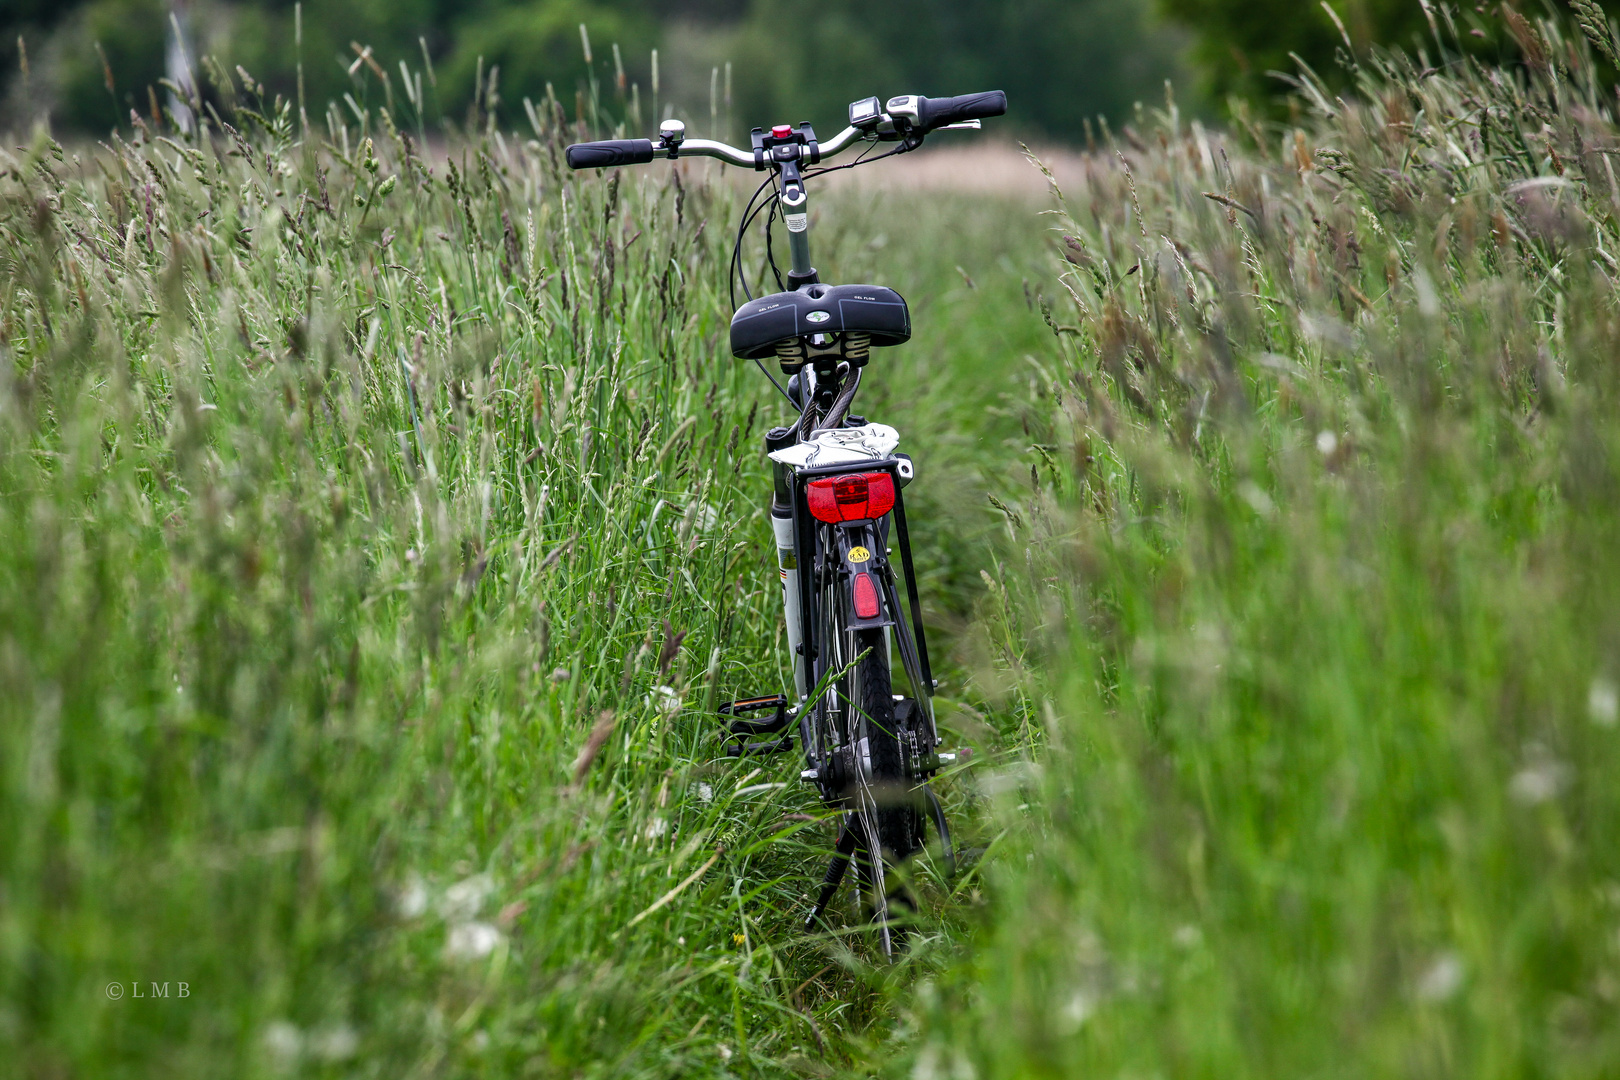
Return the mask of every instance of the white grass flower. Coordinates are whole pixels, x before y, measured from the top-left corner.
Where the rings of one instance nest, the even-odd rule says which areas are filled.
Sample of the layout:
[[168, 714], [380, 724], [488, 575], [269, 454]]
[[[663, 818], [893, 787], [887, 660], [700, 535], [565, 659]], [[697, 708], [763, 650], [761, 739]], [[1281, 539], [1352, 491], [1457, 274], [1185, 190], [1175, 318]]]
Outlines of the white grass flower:
[[649, 840], [658, 840], [668, 833], [668, 821], [661, 816], [655, 816], [647, 824], [644, 835]]
[[1600, 727], [1613, 728], [1620, 719], [1620, 691], [1612, 680], [1601, 675], [1593, 680], [1589, 689], [1588, 702], [1589, 717], [1593, 723]]
[[492, 924], [481, 922], [470, 922], [451, 926], [445, 949], [446, 955], [453, 960], [471, 960], [483, 957], [492, 952], [502, 939], [500, 931]]
[[1260, 517], [1269, 517], [1276, 513], [1276, 505], [1269, 495], [1257, 484], [1251, 480], [1245, 480], [1237, 487], [1237, 493]]
[[440, 913], [448, 922], [468, 922], [478, 915], [488, 897], [494, 890], [493, 880], [486, 874], [480, 874], [466, 878], [447, 889], [440, 903]]
[[928, 1045], [918, 1056], [911, 1074], [911, 1080], [975, 1080], [977, 1075], [971, 1062], [957, 1050], [951, 1050], [949, 1061], [945, 1060], [945, 1051], [934, 1045]]
[[426, 912], [429, 900], [427, 888], [420, 876], [413, 873], [402, 887], [396, 897], [396, 909], [400, 917], [408, 920], [418, 918]]
[[1325, 457], [1330, 457], [1337, 450], [1339, 441], [1336, 435], [1332, 431], [1324, 429], [1318, 433], [1315, 439], [1315, 445], [1320, 454]]
[[1416, 997], [1421, 1001], [1437, 1003], [1450, 999], [1462, 986], [1466, 974], [1462, 960], [1454, 953], [1448, 951], [1438, 955], [1419, 978], [1415, 987]]
[[1510, 795], [1518, 802], [1527, 806], [1540, 804], [1555, 798], [1568, 782], [1568, 768], [1561, 763], [1551, 760], [1543, 760], [1528, 766], [1514, 775], [1509, 784]]
[[940, 1051], [933, 1045], [927, 1045], [919, 1054], [913, 1066], [911, 1074], [911, 1080], [940, 1080], [944, 1075], [940, 1063]]
[[280, 1069], [287, 1070], [295, 1066], [303, 1051], [303, 1035], [297, 1026], [286, 1020], [275, 1020], [267, 1024], [261, 1036], [261, 1045], [273, 1064]]
[[699, 782], [696, 786], [696, 792], [700, 800], [705, 803], [711, 802], [713, 798], [713, 788], [708, 782]]
[[1059, 1013], [1064, 1026], [1070, 1034], [1078, 1031], [1095, 1012], [1096, 1000], [1092, 994], [1084, 990], [1077, 990], [1071, 996]]
[[682, 704], [681, 698], [675, 689], [666, 685], [659, 685], [654, 687], [644, 697], [644, 705], [664, 716], [668, 716], [678, 712]]
[[320, 1030], [310, 1036], [308, 1043], [311, 1054], [319, 1060], [330, 1062], [338, 1062], [347, 1060], [355, 1056], [359, 1042], [357, 1034], [346, 1024], [340, 1024]]

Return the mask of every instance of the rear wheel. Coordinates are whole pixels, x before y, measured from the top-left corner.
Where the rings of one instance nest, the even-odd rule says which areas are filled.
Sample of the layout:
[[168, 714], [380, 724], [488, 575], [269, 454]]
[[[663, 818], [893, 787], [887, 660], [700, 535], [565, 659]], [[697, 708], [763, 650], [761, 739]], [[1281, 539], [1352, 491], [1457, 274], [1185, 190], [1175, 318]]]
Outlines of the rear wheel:
[[[887, 873], [917, 851], [918, 822], [905, 767], [905, 754], [898, 725], [892, 687], [887, 637], [882, 629], [854, 631], [855, 656], [865, 655], [858, 665], [854, 698], [857, 740], [864, 740], [872, 780], [862, 787], [860, 803], [869, 844], [882, 852], [877, 864], [865, 868], [876, 918], [887, 924], [892, 917], [913, 911], [915, 904], [901, 881]], [[893, 949], [903, 945], [904, 927], [884, 925], [887, 942]]]

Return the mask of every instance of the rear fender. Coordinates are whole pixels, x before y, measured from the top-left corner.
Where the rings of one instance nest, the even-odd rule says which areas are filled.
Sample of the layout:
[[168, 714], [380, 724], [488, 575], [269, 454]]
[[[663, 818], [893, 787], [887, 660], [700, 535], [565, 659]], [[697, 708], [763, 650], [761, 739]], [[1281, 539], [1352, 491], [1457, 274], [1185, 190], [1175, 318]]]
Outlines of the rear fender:
[[840, 597], [846, 617], [845, 625], [853, 629], [887, 628], [895, 625], [895, 615], [889, 597], [890, 591], [886, 586], [886, 553], [876, 521], [833, 527], [835, 550], [839, 559]]

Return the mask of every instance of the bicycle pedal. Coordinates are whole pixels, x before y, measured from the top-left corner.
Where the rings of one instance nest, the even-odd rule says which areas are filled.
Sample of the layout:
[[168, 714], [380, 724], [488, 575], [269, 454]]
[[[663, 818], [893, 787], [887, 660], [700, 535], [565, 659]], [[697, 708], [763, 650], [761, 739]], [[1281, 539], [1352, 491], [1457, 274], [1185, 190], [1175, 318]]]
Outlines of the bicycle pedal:
[[[760, 736], [780, 733], [788, 727], [788, 701], [783, 695], [771, 695], [728, 702], [720, 705], [717, 710], [720, 716], [733, 718], [728, 725], [728, 732], [734, 736]], [[766, 710], [773, 710], [775, 715], [763, 720], [750, 720], [740, 718], [745, 714], [762, 712]]]
[[793, 749], [793, 741], [791, 736], [769, 742], [753, 743], [732, 743], [725, 748], [727, 756], [737, 758], [754, 755], [791, 753]]

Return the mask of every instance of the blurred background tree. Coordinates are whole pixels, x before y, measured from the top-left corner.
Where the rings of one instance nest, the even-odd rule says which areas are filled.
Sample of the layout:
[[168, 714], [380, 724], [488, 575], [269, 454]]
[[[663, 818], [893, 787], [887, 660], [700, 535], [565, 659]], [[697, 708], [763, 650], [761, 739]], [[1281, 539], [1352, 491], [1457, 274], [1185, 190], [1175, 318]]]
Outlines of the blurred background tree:
[[[502, 124], [524, 123], [523, 98], [541, 100], [549, 85], [570, 117], [593, 76], [607, 99], [635, 96], [643, 129], [667, 112], [681, 115], [707, 134], [713, 91], [717, 119], [728, 118], [733, 139], [752, 125], [808, 119], [826, 131], [842, 125], [847, 101], [870, 94], [945, 94], [1003, 87], [1015, 106], [1006, 130], [1048, 140], [1079, 141], [1088, 118], [1127, 119], [1136, 103], [1162, 104], [1165, 79], [1174, 79], [1185, 105], [1225, 101], [1231, 95], [1276, 101], [1289, 87], [1269, 72], [1293, 72], [1296, 54], [1332, 84], [1345, 83], [1345, 36], [1360, 55], [1373, 45], [1423, 46], [1430, 32], [1421, 0], [1063, 0], [825, 0], [809, 8], [782, 0], [313, 0], [303, 7], [300, 48], [295, 0], [4, 0], [0, 12], [0, 124], [23, 126], [44, 115], [58, 128], [93, 133], [127, 122], [130, 109], [148, 112], [165, 71], [165, 48], [175, 24], [184, 28], [192, 54], [217, 57], [228, 72], [239, 63], [272, 92], [294, 100], [300, 57], [311, 120], [346, 92], [359, 101], [400, 91], [399, 64], [424, 74], [424, 124], [466, 123], [481, 79], [497, 72], [492, 103]], [[1483, 51], [1512, 49], [1497, 4], [1464, 3], [1455, 15]], [[588, 69], [579, 37], [582, 23], [595, 47]], [[653, 93], [653, 49], [660, 55], [659, 85]], [[371, 47], [370, 61], [356, 66], [359, 47]], [[395, 112], [414, 123], [402, 101]]]
[[[44, 116], [57, 128], [96, 133], [150, 110], [149, 86], [164, 99], [165, 47], [175, 24], [183, 27], [192, 54], [216, 57], [227, 72], [240, 64], [273, 93], [295, 100], [300, 56], [311, 120], [347, 91], [360, 101], [386, 93], [377, 72], [387, 72], [393, 94], [401, 90], [399, 63], [425, 73], [426, 123], [465, 123], [479, 76], [498, 69], [496, 106], [502, 123], [525, 123], [522, 98], [543, 99], [549, 83], [568, 114], [593, 74], [606, 97], [618, 94], [619, 70], [643, 107], [643, 127], [670, 110], [707, 127], [712, 83], [719, 99], [727, 89], [717, 73], [731, 65], [729, 110], [738, 137], [751, 125], [811, 118], [820, 128], [841, 128], [850, 99], [907, 92], [946, 94], [1004, 87], [1017, 105], [1014, 120], [1029, 136], [1075, 140], [1090, 116], [1124, 117], [1136, 101], [1163, 102], [1165, 78], [1176, 75], [1183, 34], [1154, 20], [1150, 0], [896, 0], [883, 4], [828, 0], [810, 9], [775, 0], [313, 0], [302, 7], [300, 49], [295, 0], [9, 0], [0, 11], [0, 83], [7, 105], [2, 121], [16, 127]], [[660, 49], [660, 92], [653, 101], [651, 50]], [[584, 23], [593, 44], [592, 70], [587, 70], [579, 30]], [[377, 67], [355, 66], [358, 46], [369, 47]]]
[[[1333, 87], [1347, 83], [1345, 35], [1358, 55], [1377, 45], [1434, 51], [1434, 40], [1422, 0], [1249, 0], [1159, 0], [1164, 13], [1194, 33], [1192, 57], [1204, 91], [1217, 101], [1234, 94], [1247, 99], [1278, 99], [1290, 85], [1270, 73], [1295, 73], [1297, 55]], [[1500, 1], [1451, 3], [1429, 0], [1428, 8], [1435, 19], [1445, 20], [1448, 8], [1462, 35], [1484, 52], [1510, 54], [1517, 48], [1502, 26]], [[1553, 8], [1568, 10], [1567, 0], [1520, 0], [1516, 7], [1531, 18]], [[1606, 11], [1620, 11], [1618, 0], [1599, 0]]]
[[[864, 0], [821, 0], [814, 20], [802, 21], [790, 0], [756, 0], [740, 37], [746, 97], [771, 103], [773, 118], [793, 122], [806, 118], [833, 130], [845, 125], [849, 100], [873, 94], [885, 97], [904, 92], [945, 95], [1004, 88], [1022, 124], [1052, 136], [1074, 139], [1081, 135], [1084, 121], [1102, 114], [1121, 120], [1137, 101], [1163, 102], [1165, 79], [1175, 73], [1178, 37], [1153, 24], [1146, 5], [1110, 0], [893, 0], [878, 5]], [[801, 26], [803, 36], [788, 49], [782, 28]]]

